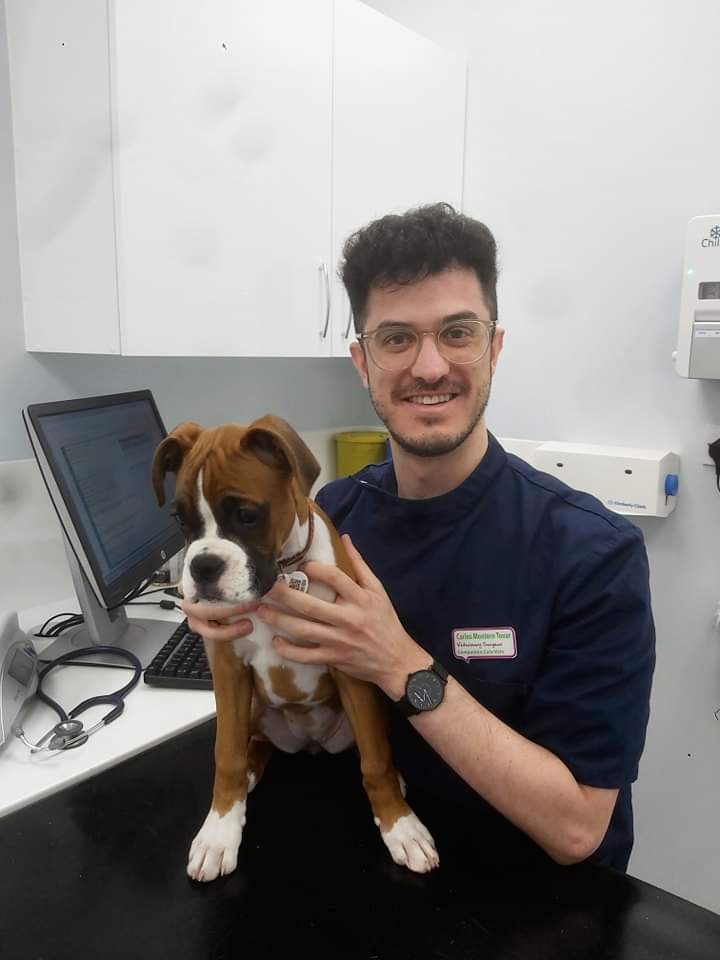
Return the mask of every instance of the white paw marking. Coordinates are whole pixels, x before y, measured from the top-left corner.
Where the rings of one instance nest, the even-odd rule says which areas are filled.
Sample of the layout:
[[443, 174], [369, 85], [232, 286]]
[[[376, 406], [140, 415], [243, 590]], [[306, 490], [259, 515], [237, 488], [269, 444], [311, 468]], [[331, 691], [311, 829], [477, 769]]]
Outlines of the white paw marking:
[[207, 882], [213, 880], [219, 875], [226, 875], [235, 870], [237, 863], [237, 855], [246, 818], [246, 801], [236, 801], [231, 809], [222, 817], [212, 808], [208, 814], [203, 825], [191, 845], [188, 861], [187, 872], [192, 879]]
[[439, 865], [439, 859], [432, 836], [413, 812], [400, 818], [390, 830], [386, 832], [381, 831], [381, 835], [388, 848], [395, 863], [407, 867], [414, 872], [423, 873], [428, 872]]

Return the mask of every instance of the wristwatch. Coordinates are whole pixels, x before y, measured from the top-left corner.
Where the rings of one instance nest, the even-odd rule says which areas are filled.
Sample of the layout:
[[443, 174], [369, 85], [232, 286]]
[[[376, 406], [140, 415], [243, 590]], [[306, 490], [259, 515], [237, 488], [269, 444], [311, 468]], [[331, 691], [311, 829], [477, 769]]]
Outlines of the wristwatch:
[[409, 717], [436, 709], [443, 701], [448, 676], [448, 672], [441, 664], [434, 660], [429, 668], [410, 673], [407, 678], [404, 696], [393, 704], [403, 716]]

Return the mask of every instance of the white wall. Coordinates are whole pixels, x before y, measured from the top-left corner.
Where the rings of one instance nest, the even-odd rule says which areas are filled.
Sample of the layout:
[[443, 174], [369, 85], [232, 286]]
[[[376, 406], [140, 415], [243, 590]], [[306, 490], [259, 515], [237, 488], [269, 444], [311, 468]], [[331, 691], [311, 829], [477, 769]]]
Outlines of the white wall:
[[603, 3], [565, 0], [372, 0], [372, 6], [467, 56], [470, 60], [465, 210], [489, 224], [499, 242], [502, 273], [499, 288], [500, 319], [508, 331], [488, 416], [489, 427], [498, 435], [670, 448], [682, 454], [681, 490], [677, 510], [668, 520], [642, 520], [651, 563], [658, 655], [649, 738], [635, 794], [637, 837], [630, 873], [720, 912], [720, 724], [713, 714], [720, 705], [720, 636], [711, 626], [720, 591], [720, 501], [712, 469], [701, 465], [703, 442], [717, 438], [701, 425], [720, 422], [720, 383], [683, 380], [675, 374], [671, 360], [676, 338], [685, 223], [694, 215], [720, 212], [720, 76], [718, 69], [720, 6], [716, 0], [607, 0]]
[[210, 425], [228, 421], [247, 422], [268, 411], [287, 418], [299, 430], [311, 430], [374, 422], [375, 418], [364, 391], [351, 368], [349, 358], [307, 360], [283, 359], [148, 359], [31, 354], [24, 351], [16, 225], [12, 139], [4, 0], [0, 0], [0, 461], [26, 458], [31, 455], [21, 422], [20, 411], [25, 404], [150, 387], [168, 429], [186, 418]]

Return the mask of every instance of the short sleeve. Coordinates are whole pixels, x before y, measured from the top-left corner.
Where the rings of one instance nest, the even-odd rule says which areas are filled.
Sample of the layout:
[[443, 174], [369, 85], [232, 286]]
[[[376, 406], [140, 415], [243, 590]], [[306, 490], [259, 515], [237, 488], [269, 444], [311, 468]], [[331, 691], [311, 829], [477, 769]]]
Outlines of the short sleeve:
[[558, 588], [544, 660], [526, 704], [523, 734], [559, 756], [580, 783], [596, 787], [619, 788], [636, 780], [649, 716], [650, 691], [655, 662], [655, 634], [651, 608], [647, 555], [640, 530], [629, 525], [620, 529], [612, 528], [587, 552], [575, 572]]

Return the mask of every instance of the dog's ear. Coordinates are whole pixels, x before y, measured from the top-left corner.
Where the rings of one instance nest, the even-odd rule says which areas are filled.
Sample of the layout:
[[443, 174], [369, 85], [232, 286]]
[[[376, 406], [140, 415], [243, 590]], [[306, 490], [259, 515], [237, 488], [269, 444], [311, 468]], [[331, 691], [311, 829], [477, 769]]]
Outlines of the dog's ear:
[[320, 466], [313, 454], [295, 430], [284, 420], [272, 415], [266, 415], [250, 424], [243, 439], [243, 446], [264, 463], [293, 474], [303, 495], [308, 498], [311, 489], [320, 472]]
[[187, 452], [191, 449], [198, 437], [204, 428], [190, 420], [177, 426], [161, 443], [155, 451], [152, 467], [152, 481], [157, 501], [160, 507], [165, 503], [165, 495], [164, 482], [166, 474], [170, 472], [177, 474], [181, 464]]

